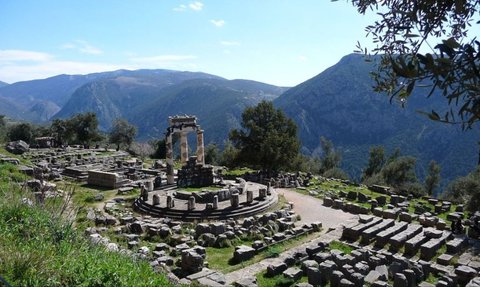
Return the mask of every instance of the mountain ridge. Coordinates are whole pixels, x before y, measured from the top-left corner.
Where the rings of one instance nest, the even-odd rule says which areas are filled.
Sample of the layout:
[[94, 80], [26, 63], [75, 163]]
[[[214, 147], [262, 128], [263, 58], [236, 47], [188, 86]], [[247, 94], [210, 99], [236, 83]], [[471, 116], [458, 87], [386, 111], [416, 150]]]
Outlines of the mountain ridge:
[[425, 116], [419, 114], [417, 110], [432, 111], [430, 110], [443, 111], [448, 106], [444, 97], [437, 95], [428, 98], [420, 90], [410, 97], [403, 108], [396, 102], [390, 103], [388, 96], [374, 93], [372, 89], [373, 82], [368, 73], [374, 69], [374, 62], [366, 62], [362, 55], [351, 54], [344, 57], [335, 65], [314, 77], [287, 91], [274, 101], [275, 106], [281, 109], [296, 122], [299, 128], [299, 136], [303, 145], [303, 152], [314, 155], [319, 155], [319, 137], [323, 136], [331, 140], [343, 155], [343, 168], [358, 179], [368, 159], [368, 149], [374, 145], [383, 145], [390, 152], [399, 147], [403, 155], [412, 155], [418, 158], [417, 173], [421, 179], [425, 177], [428, 162], [433, 159], [442, 165], [442, 177], [449, 179], [468, 173], [477, 165], [478, 149], [476, 141], [480, 136], [478, 127], [468, 131], [461, 131], [462, 128], [431, 121]]

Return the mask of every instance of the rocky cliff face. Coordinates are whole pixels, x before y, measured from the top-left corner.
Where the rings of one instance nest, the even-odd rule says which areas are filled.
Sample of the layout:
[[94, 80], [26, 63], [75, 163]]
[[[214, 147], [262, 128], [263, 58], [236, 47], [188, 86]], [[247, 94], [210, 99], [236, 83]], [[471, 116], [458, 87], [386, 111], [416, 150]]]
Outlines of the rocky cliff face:
[[480, 137], [478, 127], [473, 130], [462, 132], [460, 127], [433, 122], [416, 111], [420, 110], [429, 111], [433, 109], [443, 111], [447, 106], [444, 97], [435, 95], [427, 99], [424, 94], [418, 93], [412, 96], [403, 108], [396, 102], [391, 103], [386, 95], [377, 94], [372, 91], [373, 83], [368, 73], [374, 69], [374, 63], [365, 61], [362, 56], [353, 54], [344, 57], [336, 64], [315, 77], [287, 91], [274, 101], [277, 107], [281, 108], [296, 121], [299, 127], [299, 133], [305, 152], [314, 154], [318, 153], [319, 137], [324, 136], [332, 140], [336, 146], [342, 150], [344, 168], [352, 175], [358, 177], [367, 161], [369, 147], [373, 145], [384, 145], [390, 152], [398, 146], [403, 153], [418, 157], [417, 172], [421, 177], [425, 174], [428, 162], [433, 159], [442, 164], [442, 177], [451, 179], [456, 176], [465, 174], [477, 164], [478, 147], [477, 142]]

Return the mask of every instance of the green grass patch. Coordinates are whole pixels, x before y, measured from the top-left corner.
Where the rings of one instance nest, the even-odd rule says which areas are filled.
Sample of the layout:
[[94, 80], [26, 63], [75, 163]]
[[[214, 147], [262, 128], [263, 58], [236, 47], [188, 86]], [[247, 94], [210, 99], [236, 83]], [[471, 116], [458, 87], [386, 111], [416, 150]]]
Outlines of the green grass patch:
[[266, 271], [262, 271], [256, 275], [257, 283], [259, 287], [287, 287], [292, 286], [296, 282], [292, 280], [285, 278], [282, 274], [272, 277], [267, 277], [266, 275]]
[[241, 176], [247, 173], [255, 172], [255, 170], [249, 168], [243, 167], [243, 168], [228, 170], [222, 174], [225, 176], [228, 176], [237, 177]]
[[431, 284], [436, 284], [438, 280], [438, 278], [431, 272], [430, 272], [428, 277], [427, 277], [425, 281]]
[[172, 286], [164, 275], [155, 273], [147, 261], [135, 260], [129, 256], [114, 252], [109, 252], [102, 246], [92, 244], [73, 228], [72, 224], [64, 219], [63, 209], [57, 204], [50, 205], [47, 201], [44, 207], [34, 205], [32, 206], [22, 203], [22, 198], [29, 198], [31, 193], [19, 189], [13, 185], [7, 190], [1, 190], [0, 203], [0, 263], [0, 275], [13, 286]]
[[[264, 259], [279, 256], [281, 252], [300, 245], [318, 237], [319, 233], [315, 232], [316, 233], [307, 234], [273, 245], [256, 255], [252, 259], [239, 263], [235, 263], [231, 262], [235, 248], [234, 246], [222, 248], [207, 247], [206, 250], [207, 255], [206, 259], [208, 262], [211, 269], [219, 270], [224, 273], [228, 273], [261, 261]], [[244, 244], [243, 245], [251, 246], [252, 241], [243, 241], [236, 245]]]
[[349, 246], [349, 245], [339, 241], [333, 240], [335, 241], [330, 242], [329, 246], [330, 250], [337, 249], [335, 250], [339, 250], [346, 254], [350, 254], [354, 249], [353, 247]]

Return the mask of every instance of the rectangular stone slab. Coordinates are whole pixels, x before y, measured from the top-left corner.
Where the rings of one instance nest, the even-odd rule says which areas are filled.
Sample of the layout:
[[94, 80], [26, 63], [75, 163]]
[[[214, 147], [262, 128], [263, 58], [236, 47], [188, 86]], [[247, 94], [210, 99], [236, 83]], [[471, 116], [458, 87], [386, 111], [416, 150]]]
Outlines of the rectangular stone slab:
[[392, 248], [396, 249], [397, 250], [401, 248], [405, 243], [408, 240], [418, 234], [423, 230], [422, 226], [414, 224], [409, 224], [406, 230], [403, 231], [391, 237], [388, 242]]
[[391, 237], [400, 232], [406, 229], [408, 225], [406, 222], [399, 222], [394, 225], [394, 226], [387, 229], [377, 234], [376, 239], [375, 246], [382, 247], [387, 243], [390, 238]]
[[417, 235], [410, 239], [405, 243], [405, 254], [410, 255], [412, 255], [416, 253], [422, 244], [428, 241], [429, 239], [428, 237], [424, 236], [423, 232], [418, 234]]
[[440, 238], [435, 238], [431, 239], [420, 246], [420, 252], [421, 250], [420, 258], [423, 260], [429, 260], [433, 257], [434, 257], [439, 248], [445, 243], [446, 239], [450, 236], [451, 232], [445, 230]]
[[362, 232], [367, 229], [383, 221], [383, 219], [376, 217], [374, 219], [369, 222], [363, 224], [359, 224], [352, 227], [348, 227], [343, 230], [342, 237], [344, 239], [356, 241]]
[[388, 228], [392, 227], [395, 223], [396, 222], [392, 219], [387, 219], [382, 221], [382, 222], [367, 229], [362, 232], [362, 243], [364, 244], [368, 244], [374, 239], [375, 235]]

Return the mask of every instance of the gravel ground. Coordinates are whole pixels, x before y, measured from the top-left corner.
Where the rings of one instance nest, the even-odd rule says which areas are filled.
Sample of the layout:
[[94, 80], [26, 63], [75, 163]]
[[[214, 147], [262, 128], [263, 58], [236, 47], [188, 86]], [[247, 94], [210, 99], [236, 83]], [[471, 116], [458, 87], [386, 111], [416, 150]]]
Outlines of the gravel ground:
[[288, 202], [293, 202], [294, 206], [294, 211], [301, 216], [301, 221], [305, 223], [311, 223], [317, 221], [322, 222], [324, 229], [335, 228], [351, 219], [357, 218], [357, 216], [349, 213], [323, 206], [323, 200], [299, 193], [289, 189], [277, 189], [278, 194], [283, 194]]
[[[295, 212], [301, 216], [301, 221], [297, 223], [300, 227], [302, 223], [322, 222], [323, 226], [323, 232], [319, 237], [311, 241], [281, 253], [279, 257], [275, 258], [268, 258], [239, 270], [226, 274], [225, 275], [227, 283], [226, 286], [231, 286], [232, 283], [246, 277], [252, 277], [256, 274], [266, 269], [270, 264], [283, 261], [286, 257], [295, 253], [296, 251], [304, 249], [308, 246], [322, 241], [329, 242], [340, 238], [342, 233], [343, 227], [357, 223], [358, 216], [338, 210], [328, 208], [323, 206], [323, 201], [319, 199], [306, 195], [304, 195], [289, 189], [275, 189], [279, 194], [283, 194], [288, 201], [293, 203]], [[327, 233], [329, 229], [335, 229]]]

